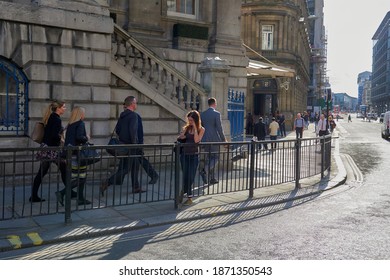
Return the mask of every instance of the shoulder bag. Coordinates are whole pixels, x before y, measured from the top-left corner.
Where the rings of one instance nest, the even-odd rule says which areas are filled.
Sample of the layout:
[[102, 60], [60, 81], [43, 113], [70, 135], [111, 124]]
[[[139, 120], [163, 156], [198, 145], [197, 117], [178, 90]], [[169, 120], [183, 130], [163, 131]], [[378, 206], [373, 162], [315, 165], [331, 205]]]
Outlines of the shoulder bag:
[[108, 144], [110, 147], [106, 148], [107, 153], [108, 153], [113, 156], [122, 156], [127, 155], [129, 154], [129, 150], [127, 148], [119, 147], [114, 147], [118, 145], [123, 145], [123, 143], [121, 143], [118, 137], [115, 132], [116, 127], [115, 127], [112, 133], [109, 141]]
[[101, 160], [100, 153], [94, 148], [90, 148], [94, 145], [92, 143], [86, 142], [85, 144], [78, 146], [81, 148], [80, 149], [77, 155], [79, 164], [81, 166], [85, 166], [93, 164]]
[[34, 126], [33, 130], [30, 137], [35, 142], [41, 144], [43, 140], [44, 134], [44, 123], [42, 122], [36, 122]]

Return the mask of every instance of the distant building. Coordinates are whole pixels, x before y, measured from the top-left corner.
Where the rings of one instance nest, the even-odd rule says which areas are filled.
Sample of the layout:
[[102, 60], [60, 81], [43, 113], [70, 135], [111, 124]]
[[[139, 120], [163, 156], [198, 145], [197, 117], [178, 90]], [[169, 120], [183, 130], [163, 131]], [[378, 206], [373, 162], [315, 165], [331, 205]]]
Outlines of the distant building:
[[255, 76], [248, 76], [248, 86], [246, 102], [246, 110], [257, 116], [262, 116], [274, 114], [278, 111], [285, 115], [288, 126], [296, 113], [307, 110], [307, 98], [310, 82], [310, 72], [311, 50], [308, 29], [310, 23], [307, 2], [303, 0], [289, 1], [248, 1], [242, 1], [241, 15], [242, 29], [241, 37], [247, 49], [246, 54], [253, 64], [268, 62], [268, 66], [258, 66], [259, 70], [287, 68], [292, 70], [278, 73], [275, 71]]
[[356, 111], [357, 107], [358, 100], [356, 97], [352, 97], [347, 94], [348, 93], [333, 93], [333, 103], [336, 107], [336, 105], [340, 106], [340, 111], [348, 112], [355, 111]]
[[[367, 89], [368, 85], [366, 84], [370, 83], [371, 77], [371, 72], [367, 71], [363, 72], [358, 75], [357, 84], [358, 82], [358, 105], [370, 105], [366, 103], [367, 99], [367, 96], [365, 96], [365, 92], [367, 95]], [[371, 92], [370, 90], [369, 93]]]
[[373, 106], [375, 106], [378, 113], [384, 112], [390, 109], [390, 12], [388, 12], [372, 38], [373, 42], [373, 52], [372, 75], [372, 83], [371, 98]]
[[309, 37], [312, 50], [311, 54], [310, 71], [310, 82], [307, 102], [308, 108], [320, 105], [320, 101], [324, 98], [325, 93], [325, 89], [330, 87], [327, 76], [327, 37], [324, 24], [324, 0], [307, 0], [309, 15]]

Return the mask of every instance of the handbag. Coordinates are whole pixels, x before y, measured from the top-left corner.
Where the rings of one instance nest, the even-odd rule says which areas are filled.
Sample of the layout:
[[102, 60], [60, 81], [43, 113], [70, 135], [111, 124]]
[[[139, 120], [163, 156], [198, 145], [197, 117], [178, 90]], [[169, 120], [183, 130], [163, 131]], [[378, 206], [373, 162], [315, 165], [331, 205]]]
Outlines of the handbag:
[[[55, 160], [58, 158], [59, 152], [55, 150], [48, 150], [44, 149], [46, 150], [39, 150], [36, 154], [36, 159], [39, 160]], [[40, 148], [44, 148], [49, 146], [48, 145], [44, 143], [41, 143]]]
[[42, 122], [36, 122], [34, 126], [33, 130], [30, 137], [31, 137], [32, 140], [37, 143], [40, 144], [42, 143], [44, 135], [44, 123]]
[[80, 149], [77, 155], [79, 164], [81, 166], [85, 166], [93, 164], [101, 160], [100, 154], [97, 150], [92, 148], [87, 148], [93, 146], [93, 144], [88, 142], [80, 146]]
[[[113, 156], [122, 156], [127, 155], [129, 154], [129, 150], [126, 148], [113, 147], [109, 148], [106, 148], [107, 153], [108, 153]], [[121, 145], [124, 143], [120, 142], [120, 141], [116, 135], [115, 132], [116, 127], [115, 127], [111, 135], [111, 137], [108, 143], [109, 146], [114, 146]]]
[[186, 141], [186, 139], [179, 139], [178, 137], [177, 141], [174, 142], [173, 152], [175, 153], [179, 152], [180, 155], [183, 151], [183, 146], [179, 146], [180, 143], [185, 143]]

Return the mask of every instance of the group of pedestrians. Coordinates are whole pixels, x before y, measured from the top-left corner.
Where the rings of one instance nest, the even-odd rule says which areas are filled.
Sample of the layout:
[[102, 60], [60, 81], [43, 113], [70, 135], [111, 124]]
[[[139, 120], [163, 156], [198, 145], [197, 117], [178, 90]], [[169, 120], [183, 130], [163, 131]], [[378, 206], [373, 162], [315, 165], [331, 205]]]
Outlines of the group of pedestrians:
[[[71, 113], [68, 125], [66, 128], [63, 127], [61, 117], [67, 109], [64, 101], [53, 101], [48, 107], [43, 117], [44, 129], [44, 134], [41, 146], [58, 147], [62, 145], [62, 140], [64, 137], [64, 141], [63, 145], [80, 145], [88, 142], [89, 138], [86, 132], [84, 121], [85, 115], [85, 109], [82, 107], [74, 107]], [[66, 186], [66, 161], [61, 159], [59, 151], [55, 151], [57, 158], [44, 159], [40, 161], [40, 168], [33, 181], [32, 192], [29, 201], [33, 203], [36, 202], [42, 202], [46, 200], [38, 195], [38, 191], [44, 177], [48, 172], [52, 163], [57, 165], [61, 174], [61, 178], [64, 185]], [[79, 164], [76, 158], [76, 154], [72, 155], [71, 168], [71, 194], [72, 198], [76, 198], [79, 206], [92, 203], [84, 198], [84, 190], [86, 179], [86, 171], [87, 167]], [[65, 194], [65, 188], [55, 193], [60, 204], [63, 205], [63, 198]], [[77, 187], [77, 191], [72, 190]]]
[[[257, 141], [264, 141], [269, 134], [271, 140], [277, 140], [278, 136], [282, 137], [286, 137], [285, 119], [284, 115], [277, 112], [275, 117], [271, 115], [271, 122], [269, 122], [269, 117], [265, 121], [263, 117], [259, 117], [258, 122], [254, 126], [254, 130], [253, 135]], [[267, 143], [263, 143], [263, 148], [268, 151], [268, 147]], [[271, 145], [271, 149], [275, 149], [277, 144], [273, 142]], [[261, 145], [259, 145], [258, 150], [261, 150]]]
[[[58, 147], [62, 145], [66, 146], [70, 145], [75, 146], [79, 146], [87, 143], [90, 138], [87, 134], [84, 121], [85, 115], [85, 108], [78, 106], [74, 107], [69, 118], [68, 125], [64, 128], [62, 124], [61, 116], [65, 113], [66, 109], [65, 102], [56, 100], [49, 105], [43, 117], [44, 129], [44, 134], [41, 146]], [[143, 144], [143, 130], [141, 117], [135, 112], [136, 106], [136, 101], [135, 97], [127, 97], [124, 103], [124, 112], [122, 112], [116, 127], [116, 132], [119, 136], [120, 140], [125, 144]], [[149, 183], [153, 184], [157, 182], [159, 176], [150, 164], [147, 159], [142, 156], [135, 159], [128, 157], [121, 158], [118, 167], [117, 172], [106, 181], [100, 189], [103, 196], [106, 189], [110, 184], [122, 184], [125, 176], [131, 169], [133, 192], [136, 193], [145, 192], [139, 187], [138, 178], [139, 165], [141, 164], [151, 179]], [[71, 198], [77, 198], [78, 205], [86, 205], [92, 203], [84, 197], [85, 188], [87, 173], [87, 166], [77, 158], [77, 151], [74, 151], [71, 160], [71, 179], [70, 184], [71, 190]], [[65, 159], [61, 157], [60, 153], [56, 151], [57, 156], [52, 158], [42, 159], [40, 162], [40, 168], [34, 179], [30, 198], [29, 202], [44, 202], [46, 199], [39, 197], [39, 188], [44, 177], [49, 171], [51, 164], [56, 164], [61, 174], [61, 178], [64, 185], [67, 186], [66, 177], [67, 168]], [[56, 192], [57, 201], [63, 206], [66, 188]], [[143, 154], [138, 150], [130, 149], [129, 154]], [[77, 188], [77, 192], [73, 190]]]
[[[215, 98], [209, 98], [208, 102], [209, 108], [201, 114], [195, 110], [188, 112], [186, 123], [178, 136], [178, 140], [186, 143], [183, 147], [180, 157], [180, 161], [183, 175], [183, 188], [181, 192], [182, 199], [186, 193], [187, 199], [182, 205], [192, 205], [192, 187], [200, 160], [199, 142], [226, 142], [221, 120], [221, 114], [216, 109], [217, 103]], [[64, 101], [53, 101], [49, 106], [43, 118], [44, 130], [43, 145], [60, 147], [62, 138], [65, 134], [64, 145], [78, 146], [87, 143], [90, 138], [86, 132], [84, 120], [85, 116], [85, 107], [73, 107], [66, 129], [62, 125], [61, 116], [65, 113], [66, 107]], [[155, 184], [160, 177], [147, 159], [140, 148], [128, 148], [128, 156], [121, 157], [115, 173], [101, 183], [100, 188], [100, 193], [103, 197], [109, 186], [123, 184], [124, 179], [129, 172], [131, 179], [132, 193], [142, 193], [147, 191], [141, 188], [138, 178], [140, 166], [142, 166], [150, 178], [149, 184]], [[138, 102], [134, 96], [128, 96], [124, 101], [123, 110], [118, 119], [115, 130], [120, 142], [124, 144], [143, 144], [143, 128], [141, 116], [136, 111]], [[72, 198], [77, 198], [78, 205], [86, 205], [92, 203], [84, 197], [87, 172], [87, 165], [81, 165], [76, 152], [72, 155], [71, 168], [71, 180], [70, 184]], [[57, 165], [61, 174], [62, 182], [66, 187], [66, 161], [59, 157], [54, 159], [41, 160], [39, 170], [34, 179], [30, 202], [42, 202], [46, 199], [39, 197], [39, 188], [52, 163]], [[220, 145], [205, 145], [202, 152], [206, 156], [199, 172], [205, 185], [219, 183], [214, 172], [219, 159]], [[57, 202], [63, 206], [66, 193], [66, 188], [56, 192]]]
[[[205, 161], [200, 160], [199, 142], [226, 142], [226, 138], [223, 130], [220, 112], [216, 111], [217, 103], [216, 98], [209, 98], [208, 103], [209, 108], [201, 113], [195, 110], [190, 111], [186, 116], [186, 122], [177, 138], [178, 142], [185, 143], [180, 153], [180, 160], [183, 176], [183, 188], [180, 194], [180, 201], [186, 193], [187, 199], [183, 204], [188, 205], [192, 204], [192, 186], [198, 169], [204, 185], [215, 184], [219, 182], [215, 172], [222, 146], [210, 144], [202, 145], [202, 152]], [[87, 143], [90, 138], [86, 132], [84, 120], [86, 112], [84, 107], [73, 107], [66, 129], [62, 125], [61, 117], [67, 109], [63, 101], [53, 101], [49, 106], [43, 118], [44, 126], [43, 144], [52, 147], [57, 147], [61, 145], [61, 140], [65, 133], [64, 145], [78, 146]], [[143, 153], [142, 148], [128, 148], [128, 156], [121, 157], [115, 173], [101, 183], [100, 188], [100, 193], [103, 197], [109, 186], [114, 185], [122, 185], [125, 178], [129, 172], [131, 178], [132, 194], [147, 192], [141, 186], [138, 179], [141, 165], [150, 178], [149, 184], [155, 184], [160, 177]], [[115, 130], [121, 143], [139, 145], [144, 143], [142, 118], [136, 111], [138, 102], [134, 96], [128, 96], [124, 101], [123, 110], [118, 119]], [[92, 203], [85, 198], [85, 188], [87, 172], [87, 166], [78, 161], [76, 150], [71, 159], [71, 180], [70, 185], [72, 198], [77, 198], [78, 205], [84, 205]], [[277, 140], [278, 135], [286, 136], [284, 115], [278, 113], [267, 126], [262, 117], [253, 126], [253, 135], [260, 141], [264, 141], [269, 133], [271, 140]], [[47, 173], [52, 163], [57, 165], [61, 174], [61, 179], [66, 187], [66, 161], [59, 158], [49, 160], [42, 160], [38, 172], [34, 178], [30, 202], [42, 202], [46, 200], [40, 197], [38, 193], [43, 178]], [[331, 130], [336, 126], [330, 115], [329, 120], [322, 113], [316, 126], [316, 135], [321, 136], [327, 135], [329, 126]], [[306, 121], [299, 112], [295, 117], [293, 125], [297, 138], [302, 138], [306, 125]], [[66, 193], [65, 188], [55, 193], [59, 204], [64, 205], [64, 198]], [[276, 141], [272, 141], [271, 150], [276, 148]], [[267, 144], [263, 143], [263, 149], [268, 150]]]

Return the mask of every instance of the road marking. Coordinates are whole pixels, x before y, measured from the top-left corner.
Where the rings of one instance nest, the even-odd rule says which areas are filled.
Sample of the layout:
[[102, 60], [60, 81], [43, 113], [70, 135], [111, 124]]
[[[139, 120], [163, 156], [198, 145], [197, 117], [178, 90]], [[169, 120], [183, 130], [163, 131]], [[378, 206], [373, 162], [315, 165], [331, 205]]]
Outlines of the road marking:
[[8, 235], [7, 238], [10, 243], [14, 246], [14, 249], [20, 249], [22, 245], [22, 243], [19, 236], [15, 235]]
[[29, 232], [31, 233], [27, 233], [27, 236], [33, 241], [33, 245], [40, 245], [44, 242], [43, 241], [40, 237], [38, 233], [34, 232]]
[[344, 154], [342, 155], [348, 164], [354, 176], [354, 179], [356, 180], [352, 180], [350, 181], [355, 181], [359, 183], [362, 183], [364, 179], [364, 177], [362, 173], [351, 156], [348, 154]]

